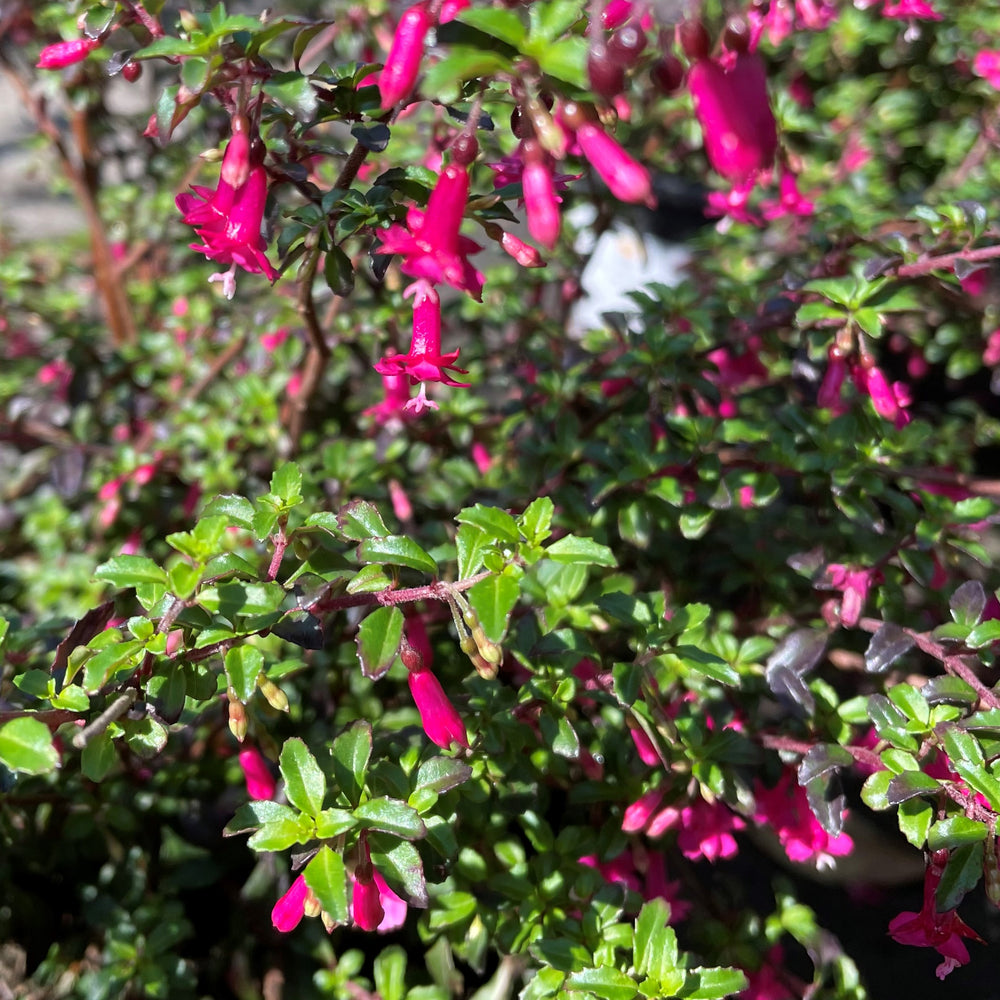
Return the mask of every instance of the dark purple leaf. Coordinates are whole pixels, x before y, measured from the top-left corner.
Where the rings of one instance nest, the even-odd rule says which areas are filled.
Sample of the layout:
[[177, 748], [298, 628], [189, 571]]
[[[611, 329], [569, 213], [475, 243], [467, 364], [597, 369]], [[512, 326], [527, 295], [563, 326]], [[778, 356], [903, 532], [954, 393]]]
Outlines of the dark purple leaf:
[[972, 626], [979, 622], [985, 609], [986, 595], [982, 583], [973, 580], [964, 583], [956, 589], [951, 598], [949, 605], [951, 614], [954, 620], [960, 624]]
[[915, 640], [897, 625], [888, 622], [883, 624], [873, 636], [865, 653], [865, 666], [868, 673], [879, 674], [884, 673], [894, 661], [904, 654], [915, 644]]

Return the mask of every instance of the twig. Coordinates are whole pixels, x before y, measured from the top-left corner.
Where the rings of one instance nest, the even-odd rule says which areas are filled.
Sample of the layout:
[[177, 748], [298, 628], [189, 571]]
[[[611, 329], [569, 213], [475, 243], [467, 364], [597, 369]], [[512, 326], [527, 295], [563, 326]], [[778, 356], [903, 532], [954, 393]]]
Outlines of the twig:
[[924, 275], [936, 270], [949, 270], [953, 269], [955, 262], [961, 260], [968, 262], [978, 262], [1000, 257], [1000, 243], [995, 245], [973, 249], [965, 249], [946, 254], [923, 258], [910, 264], [903, 264], [894, 269], [893, 273], [898, 277], [911, 277]]
[[74, 735], [72, 742], [75, 749], [83, 749], [93, 737], [101, 733], [113, 722], [125, 714], [132, 706], [136, 700], [138, 692], [135, 688], [129, 688], [117, 698], [94, 720]]

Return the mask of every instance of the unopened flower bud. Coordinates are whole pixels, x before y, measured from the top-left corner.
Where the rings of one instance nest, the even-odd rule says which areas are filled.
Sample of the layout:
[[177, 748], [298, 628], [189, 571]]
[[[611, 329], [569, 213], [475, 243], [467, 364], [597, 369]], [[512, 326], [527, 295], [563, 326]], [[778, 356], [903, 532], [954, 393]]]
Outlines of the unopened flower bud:
[[228, 705], [228, 723], [230, 730], [238, 742], [242, 743], [246, 737], [248, 725], [247, 716], [245, 707], [240, 701], [231, 699]]
[[677, 30], [678, 39], [685, 54], [690, 60], [700, 60], [708, 57], [711, 46], [710, 38], [706, 29], [700, 20], [686, 19], [679, 24]]
[[381, 106], [383, 110], [388, 110], [401, 100], [408, 97], [413, 90], [420, 68], [426, 36], [431, 26], [431, 19], [425, 4], [416, 4], [403, 13], [398, 25], [378, 83], [381, 96]]
[[610, 56], [607, 48], [603, 42], [590, 48], [587, 60], [587, 72], [591, 90], [607, 100], [611, 100], [623, 91], [625, 84], [624, 66]]
[[627, 23], [613, 33], [607, 43], [607, 51], [612, 60], [625, 67], [632, 68], [636, 66], [640, 60], [647, 43], [646, 35], [638, 23], [632, 21]]
[[40, 52], [36, 67], [42, 69], [61, 69], [82, 61], [101, 44], [98, 39], [82, 38], [57, 43], [47, 46]]
[[191, 12], [187, 10], [182, 10], [177, 13], [183, 32], [190, 33], [200, 31], [199, 19]]
[[485, 680], [491, 681], [496, 678], [499, 668], [495, 665], [487, 662], [477, 651], [469, 655], [473, 665], [479, 675]]
[[503, 661], [503, 653], [502, 648], [487, 637], [482, 627], [477, 625], [472, 631], [472, 637], [482, 658], [492, 665], [497, 666]]
[[258, 676], [257, 681], [257, 685], [264, 697], [275, 711], [286, 712], [289, 710], [289, 702], [287, 697], [281, 688], [267, 677], [262, 671]]
[[315, 917], [321, 914], [321, 906], [319, 901], [315, 894], [310, 890], [305, 898], [303, 910], [306, 917]]

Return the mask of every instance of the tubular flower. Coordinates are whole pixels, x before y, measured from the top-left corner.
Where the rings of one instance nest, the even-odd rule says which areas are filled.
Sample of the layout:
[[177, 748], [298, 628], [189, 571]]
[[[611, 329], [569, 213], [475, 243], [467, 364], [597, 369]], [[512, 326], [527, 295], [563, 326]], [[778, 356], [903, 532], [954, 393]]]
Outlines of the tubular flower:
[[260, 751], [254, 748], [248, 748], [241, 751], [239, 755], [239, 762], [245, 777], [248, 795], [254, 800], [269, 800], [273, 798], [276, 787], [276, 782], [266, 761]]
[[382, 110], [387, 110], [411, 94], [419, 72], [426, 36], [433, 22], [425, 4], [420, 3], [409, 8], [400, 19], [388, 54], [378, 82]]
[[365, 410], [363, 415], [373, 417], [377, 424], [384, 426], [403, 421], [411, 415], [407, 407], [410, 401], [410, 380], [403, 374], [382, 374], [384, 397], [379, 403]]
[[[446, 354], [441, 354], [441, 331], [440, 298], [427, 280], [416, 281], [405, 293], [414, 297], [412, 338], [409, 353], [405, 355], [390, 355], [383, 358], [373, 366], [382, 375], [408, 375], [412, 384], [427, 381], [437, 381], [449, 386], [468, 387], [470, 383], [459, 383], [447, 373], [451, 370], [465, 375], [466, 371], [454, 365], [459, 353], [458, 349]], [[411, 408], [415, 401], [411, 400], [405, 407]]]
[[100, 40], [89, 38], [82, 38], [52, 44], [43, 48], [40, 53], [36, 68], [53, 70], [64, 68], [82, 61], [93, 51], [101, 45]]
[[408, 681], [412, 696], [420, 714], [423, 726], [429, 738], [441, 748], [448, 749], [456, 742], [463, 747], [469, 747], [464, 723], [445, 693], [436, 676], [425, 666], [422, 655], [408, 641], [403, 643], [400, 655], [409, 673]]
[[655, 203], [648, 171], [628, 155], [622, 147], [598, 125], [585, 121], [576, 131], [576, 139], [584, 155], [607, 185], [613, 195], [621, 201], [629, 203], [643, 203], [653, 207]]
[[546, 163], [540, 160], [536, 162], [530, 159], [525, 162], [521, 177], [528, 230], [532, 237], [549, 250], [553, 249], [559, 237], [561, 221], [552, 170]]
[[941, 913], [937, 911], [935, 895], [948, 859], [948, 850], [940, 850], [933, 853], [925, 873], [924, 896], [921, 912], [901, 912], [889, 923], [889, 934], [897, 943], [921, 947], [934, 947], [945, 959], [936, 969], [936, 976], [942, 980], [957, 967], [969, 962], [969, 952], [961, 938], [966, 937], [984, 943], [981, 937], [958, 916], [954, 909]]
[[737, 184], [749, 182], [761, 171], [770, 167], [777, 149], [777, 131], [767, 92], [763, 62], [756, 53], [742, 52], [735, 55], [731, 69], [727, 70], [717, 61], [708, 58], [698, 59], [689, 71], [688, 79], [696, 116], [702, 129], [706, 154], [713, 168], [722, 176]]
[[311, 892], [305, 881], [304, 876], [300, 875], [295, 880], [289, 889], [274, 905], [271, 916], [273, 926], [279, 931], [286, 933], [292, 931], [300, 922], [305, 914], [306, 902]]
[[364, 931], [374, 931], [379, 927], [385, 915], [380, 899], [380, 892], [375, 880], [368, 846], [366, 842], [362, 842], [362, 858], [355, 871], [352, 898], [352, 914], [354, 923]]
[[390, 226], [382, 235], [382, 244], [378, 253], [400, 254], [404, 259], [400, 267], [404, 273], [436, 284], [445, 283], [481, 301], [484, 277], [468, 262], [467, 255], [481, 251], [481, 247], [473, 241], [458, 234], [469, 193], [469, 178], [466, 168], [451, 163], [442, 170], [425, 211], [413, 207], [408, 211], [406, 227], [396, 224]]

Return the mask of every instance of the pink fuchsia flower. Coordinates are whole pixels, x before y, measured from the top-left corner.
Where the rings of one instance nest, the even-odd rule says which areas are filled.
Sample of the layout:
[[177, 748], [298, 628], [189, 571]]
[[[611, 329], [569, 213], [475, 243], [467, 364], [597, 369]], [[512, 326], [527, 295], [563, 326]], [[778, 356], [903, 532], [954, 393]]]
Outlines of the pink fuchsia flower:
[[176, 197], [175, 204], [182, 214], [184, 223], [195, 228], [224, 228], [235, 200], [237, 186], [232, 179], [242, 176], [243, 184], [249, 175], [250, 140], [244, 125], [238, 124], [242, 120], [237, 116], [233, 121], [233, 134], [224, 152], [219, 181], [215, 190], [199, 185], [192, 185], [193, 193], [183, 192]]
[[737, 184], [744, 184], [754, 180], [757, 174], [771, 166], [777, 149], [777, 131], [768, 96], [763, 62], [754, 52], [736, 53], [731, 70], [726, 70], [718, 61], [707, 58], [697, 59], [689, 71], [688, 81], [696, 116], [702, 129], [706, 154], [712, 166], [720, 175]]
[[704, 859], [713, 862], [718, 859], [731, 857], [737, 853], [738, 847], [733, 833], [744, 828], [745, 822], [720, 801], [710, 803], [702, 799], [697, 799], [691, 804], [680, 808], [669, 807], [653, 818], [647, 833], [651, 836], [657, 836], [672, 828], [679, 827], [677, 842], [683, 855], [693, 860]]
[[400, 653], [401, 658], [409, 673], [408, 680], [411, 693], [418, 709], [425, 732], [434, 743], [444, 749], [449, 749], [454, 742], [465, 748], [469, 747], [464, 723], [445, 693], [438, 679], [424, 663], [423, 657], [405, 638]]
[[776, 201], [768, 200], [762, 202], [761, 208], [764, 218], [769, 221], [784, 216], [808, 217], [815, 213], [815, 203], [806, 197], [799, 191], [795, 174], [786, 169], [781, 172], [779, 184], [779, 197]]
[[292, 931], [301, 921], [305, 913], [306, 903], [311, 891], [305, 881], [304, 876], [300, 875], [295, 880], [287, 892], [277, 900], [272, 910], [271, 917], [273, 926], [279, 931], [285, 933]]
[[747, 13], [750, 29], [750, 50], [756, 49], [762, 34], [767, 33], [770, 44], [777, 46], [797, 28], [807, 30], [824, 30], [836, 16], [836, 9], [826, 0], [773, 0], [763, 14], [757, 5], [753, 5]]
[[816, 585], [823, 589], [831, 589], [841, 591], [842, 599], [838, 617], [841, 624], [850, 628], [855, 627], [859, 620], [872, 584], [881, 580], [881, 572], [872, 568], [860, 568], [834, 563], [827, 566], [822, 578]]
[[642, 203], [654, 208], [656, 202], [647, 169], [629, 156], [616, 140], [605, 132], [598, 124], [583, 121], [576, 129], [576, 140], [583, 154], [607, 186], [615, 198], [626, 203]]
[[848, 855], [853, 849], [853, 839], [847, 834], [831, 835], [820, 825], [809, 806], [805, 789], [799, 785], [792, 771], [785, 771], [774, 788], [768, 789], [758, 782], [755, 786], [756, 812], [753, 820], [758, 823], [766, 823], [774, 829], [789, 859], [795, 862], [814, 862], [817, 868], [833, 868], [835, 857]]
[[378, 871], [373, 869], [373, 878], [379, 893], [379, 903], [384, 915], [376, 930], [383, 934], [400, 928], [405, 921], [408, 907], [407, 903], [392, 890]]
[[413, 207], [408, 210], [406, 227], [396, 224], [389, 226], [381, 235], [382, 243], [377, 252], [387, 254], [399, 254], [404, 258], [400, 268], [405, 274], [437, 284], [445, 283], [481, 301], [484, 276], [468, 262], [468, 256], [483, 249], [473, 241], [458, 234], [469, 194], [469, 180], [467, 168], [452, 163], [443, 169], [428, 201], [426, 212]]
[[36, 68], [53, 70], [64, 68], [82, 61], [93, 51], [102, 44], [98, 39], [82, 38], [52, 44], [44, 47], [40, 53]]
[[[413, 415], [408, 408], [410, 401], [410, 379], [404, 374], [382, 374], [384, 397], [381, 402], [363, 411], [363, 415], [373, 417], [376, 423], [382, 426], [400, 423]], [[392, 355], [388, 355], [385, 360], [391, 359]]]
[[973, 62], [973, 69], [976, 74], [984, 78], [995, 88], [1000, 89], [1000, 50], [982, 50], [975, 55]]
[[641, 761], [650, 766], [658, 766], [661, 762], [655, 747], [646, 732], [636, 724], [631, 724], [629, 728], [634, 745]]
[[968, 273], [963, 277], [958, 279], [963, 292], [968, 295], [973, 296], [977, 296], [983, 294], [987, 287], [989, 281], [990, 271], [988, 267], [981, 267]]
[[907, 425], [912, 417], [905, 410], [911, 401], [908, 388], [901, 382], [889, 383], [881, 369], [871, 363], [862, 362], [853, 366], [851, 374], [858, 391], [869, 396], [878, 415], [893, 422], [897, 429]]
[[925, 872], [923, 903], [921, 912], [902, 912], [889, 923], [889, 934], [897, 943], [920, 947], [934, 947], [945, 959], [936, 969], [936, 976], [942, 980], [953, 970], [969, 961], [969, 954], [962, 937], [985, 943], [979, 935], [959, 918], [955, 909], [940, 913], [936, 909], [936, 891], [943, 875], [949, 854], [948, 850], [939, 850], [932, 854]]
[[241, 751], [238, 758], [245, 778], [248, 795], [255, 800], [273, 800], [276, 788], [276, 781], [266, 760], [257, 748], [248, 748]]
[[928, 0], [886, 0], [882, 13], [884, 17], [894, 19], [916, 19], [941, 20], [943, 16], [934, 10]]
[[747, 971], [748, 987], [736, 995], [743, 1000], [794, 1000], [802, 994], [790, 989], [785, 980], [779, 973], [785, 966], [783, 949], [778, 945], [769, 950], [759, 970]]
[[[373, 366], [380, 374], [408, 376], [412, 384], [427, 381], [436, 381], [453, 387], [467, 387], [471, 384], [457, 382], [448, 374], [449, 370], [465, 375], [467, 370], [458, 368], [455, 363], [460, 352], [456, 350], [445, 354], [441, 353], [441, 329], [440, 300], [435, 290], [427, 280], [419, 280], [409, 287], [404, 294], [413, 296], [413, 324], [410, 351], [405, 355], [387, 355]], [[436, 404], [432, 404], [423, 397], [422, 405], [436, 408]], [[410, 400], [404, 408], [412, 410], [416, 400]]]
[[384, 66], [379, 75], [378, 84], [381, 96], [381, 108], [386, 111], [411, 94], [419, 73], [426, 36], [433, 23], [426, 4], [418, 3], [404, 12], [396, 29]]
[[352, 897], [352, 919], [356, 926], [366, 931], [375, 931], [386, 916], [381, 903], [379, 889], [375, 881], [368, 842], [363, 838], [360, 845], [361, 858], [355, 870]]
[[755, 179], [735, 184], [729, 192], [710, 191], [706, 199], [705, 216], [710, 217], [727, 217], [733, 221], [760, 227], [764, 221], [749, 208], [749, 200], [755, 185]]
[[622, 831], [628, 833], [637, 832], [646, 829], [662, 803], [665, 793], [657, 788], [649, 791], [627, 807], [623, 816]]
[[988, 335], [982, 358], [983, 364], [989, 367], [993, 367], [1000, 364], [1000, 329], [997, 329]]

